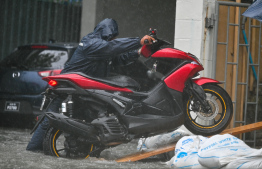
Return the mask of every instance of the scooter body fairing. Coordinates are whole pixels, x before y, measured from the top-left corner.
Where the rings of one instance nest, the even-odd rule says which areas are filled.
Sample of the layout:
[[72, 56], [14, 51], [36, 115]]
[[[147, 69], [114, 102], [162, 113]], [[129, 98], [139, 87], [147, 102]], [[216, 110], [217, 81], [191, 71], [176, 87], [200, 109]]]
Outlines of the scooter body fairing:
[[51, 80], [60, 79], [68, 80], [76, 84], [80, 87], [84, 89], [93, 89], [106, 90], [113, 91], [128, 92], [132, 93], [131, 89], [118, 87], [111, 86], [107, 84], [105, 84], [101, 82], [96, 81], [80, 75], [78, 74], [62, 74], [60, 75], [44, 77], [43, 80], [47, 81]]
[[162, 49], [158, 51], [151, 55], [153, 56], [150, 57], [157, 58], [172, 58], [176, 59], [191, 60], [197, 62], [199, 61], [197, 60], [193, 58], [192, 59], [192, 54], [188, 53], [185, 52], [174, 48], [165, 48], [163, 49]]
[[201, 65], [200, 65], [192, 63], [188, 64], [187, 64], [179, 68], [169, 76], [168, 77], [164, 79], [164, 81], [169, 88], [176, 90], [180, 92], [183, 92], [185, 85], [186, 81], [190, 78], [191, 78], [198, 72], [204, 69], [203, 68]]

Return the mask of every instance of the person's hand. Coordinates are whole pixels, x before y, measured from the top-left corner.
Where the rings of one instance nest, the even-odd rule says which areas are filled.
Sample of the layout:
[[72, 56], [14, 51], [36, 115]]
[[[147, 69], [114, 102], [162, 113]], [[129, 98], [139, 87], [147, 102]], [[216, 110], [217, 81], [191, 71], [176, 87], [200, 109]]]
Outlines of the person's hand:
[[[152, 37], [148, 35], [146, 35], [141, 39], [140, 43], [142, 46], [145, 45], [151, 45], [153, 42], [154, 41], [156, 40]], [[145, 41], [146, 39], [148, 43], [145, 43]]]

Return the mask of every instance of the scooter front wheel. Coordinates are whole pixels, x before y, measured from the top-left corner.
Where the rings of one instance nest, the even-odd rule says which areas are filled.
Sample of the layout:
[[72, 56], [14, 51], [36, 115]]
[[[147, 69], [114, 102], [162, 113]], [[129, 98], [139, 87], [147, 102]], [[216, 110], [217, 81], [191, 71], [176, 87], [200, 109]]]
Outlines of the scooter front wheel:
[[81, 140], [81, 138], [77, 137], [78, 136], [68, 134], [58, 129], [51, 127], [47, 130], [43, 143], [44, 153], [47, 155], [49, 155], [66, 158], [88, 158], [90, 153], [93, 149], [93, 144], [83, 144]]
[[204, 89], [206, 95], [206, 99], [209, 104], [211, 108], [211, 112], [205, 112], [205, 109], [202, 108], [199, 102], [194, 99], [193, 96], [188, 98], [185, 102], [186, 106], [186, 113], [185, 126], [193, 133], [199, 135], [208, 136], [218, 134], [224, 130], [230, 122], [231, 119], [233, 114], [233, 107], [231, 98], [225, 90], [219, 86], [215, 84], [206, 84], [201, 87]]

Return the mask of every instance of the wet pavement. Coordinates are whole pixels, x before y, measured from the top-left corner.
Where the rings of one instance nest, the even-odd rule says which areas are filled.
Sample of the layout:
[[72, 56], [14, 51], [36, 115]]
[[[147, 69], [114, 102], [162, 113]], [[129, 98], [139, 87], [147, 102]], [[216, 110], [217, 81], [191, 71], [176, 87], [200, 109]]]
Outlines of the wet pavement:
[[115, 168], [113, 169], [122, 168], [130, 168], [135, 169], [150, 168], [169, 168], [159, 157], [155, 157], [145, 161], [134, 162], [120, 163], [115, 162], [114, 160], [129, 154], [136, 152], [137, 140], [135, 140], [127, 144], [120, 145], [116, 147], [105, 150], [101, 153], [101, 158], [97, 158], [91, 157], [87, 159], [70, 159], [58, 158], [44, 155], [43, 152], [30, 152], [25, 150], [28, 142], [31, 138], [30, 131], [29, 129], [24, 129], [12, 128], [0, 127], [0, 168], [39, 168], [43, 169], [48, 168], [103, 168]]

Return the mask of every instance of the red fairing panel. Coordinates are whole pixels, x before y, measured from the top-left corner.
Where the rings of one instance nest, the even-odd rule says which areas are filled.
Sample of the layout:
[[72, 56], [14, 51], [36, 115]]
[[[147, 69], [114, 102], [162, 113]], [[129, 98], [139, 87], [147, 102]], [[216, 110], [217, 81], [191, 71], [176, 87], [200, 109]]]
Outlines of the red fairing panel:
[[156, 57], [171, 58], [183, 59], [196, 61], [197, 62], [196, 60], [188, 55], [188, 53], [182, 51], [177, 49], [171, 48], [165, 48], [163, 49], [162, 49], [154, 53], [151, 57]]
[[132, 91], [126, 88], [116, 87], [111, 86], [100, 82], [95, 81], [79, 75], [77, 74], [63, 74], [61, 75], [53, 76], [49, 76], [42, 79], [46, 81], [60, 79], [63, 79], [68, 80], [76, 84], [82, 88], [85, 89], [91, 89], [108, 90], [113, 91], [128, 92], [132, 93]]
[[222, 83], [218, 81], [213, 79], [202, 77], [197, 79], [192, 79], [192, 81], [200, 86], [205, 84], [208, 83], [215, 83], [219, 84]]
[[196, 73], [202, 70], [203, 70], [203, 68], [202, 66], [197, 64], [194, 64], [190, 63], [192, 64], [187, 64], [183, 66], [177, 70], [165, 79], [164, 81], [169, 88], [182, 92], [183, 92], [184, 86], [185, 88], [185, 83], [188, 79], [193, 77]]

